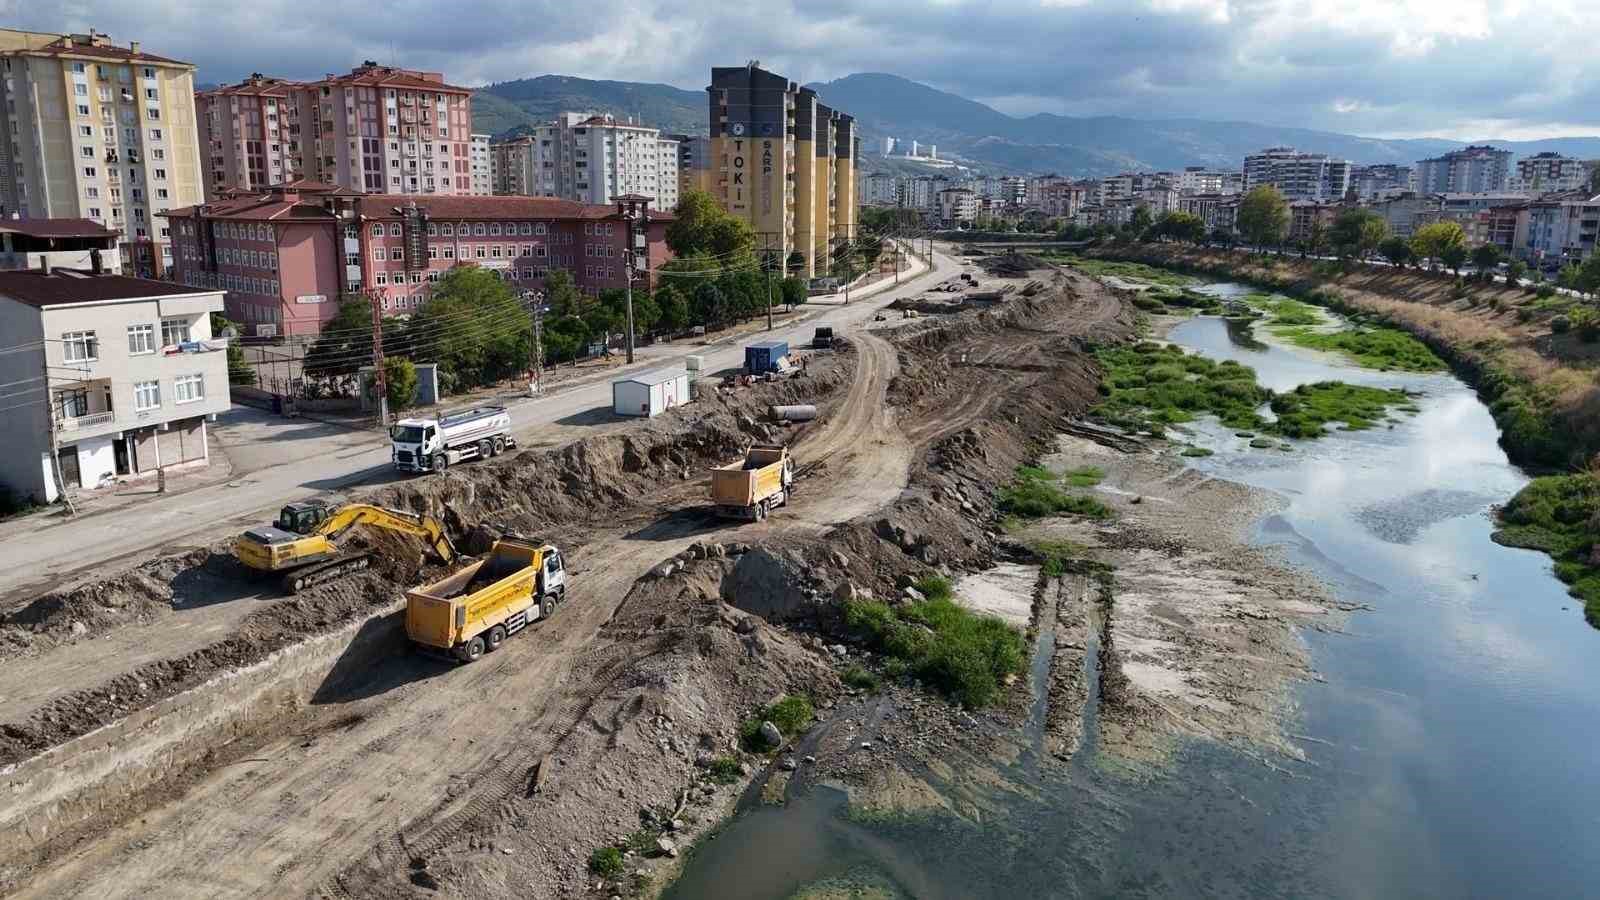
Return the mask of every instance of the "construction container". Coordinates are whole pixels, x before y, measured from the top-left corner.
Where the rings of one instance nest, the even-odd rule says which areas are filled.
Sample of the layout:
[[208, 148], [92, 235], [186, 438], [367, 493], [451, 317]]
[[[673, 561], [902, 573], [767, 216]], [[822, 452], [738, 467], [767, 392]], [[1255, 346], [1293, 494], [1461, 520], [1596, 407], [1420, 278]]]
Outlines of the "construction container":
[[685, 404], [691, 399], [689, 374], [683, 369], [664, 369], [616, 379], [613, 383], [613, 410], [616, 415], [654, 417], [671, 408]]
[[695, 355], [690, 355], [685, 358], [685, 370], [693, 376], [703, 370], [704, 359], [702, 355]]
[[787, 341], [766, 341], [745, 346], [745, 365], [747, 372], [753, 375], [779, 371], [781, 360], [788, 356], [789, 348]]

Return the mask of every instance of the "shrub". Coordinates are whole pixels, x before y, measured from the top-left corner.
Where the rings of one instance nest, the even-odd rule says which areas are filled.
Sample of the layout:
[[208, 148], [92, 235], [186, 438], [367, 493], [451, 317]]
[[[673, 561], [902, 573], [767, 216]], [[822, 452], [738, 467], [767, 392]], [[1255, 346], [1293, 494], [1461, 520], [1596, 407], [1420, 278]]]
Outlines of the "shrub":
[[1532, 320], [1534, 315], [1533, 310], [1523, 307], [1516, 310], [1516, 320], [1520, 323], [1526, 324]]
[[1567, 316], [1561, 315], [1557, 315], [1550, 320], [1550, 325], [1552, 333], [1557, 334], [1565, 334], [1570, 330], [1571, 322]]
[[[913, 673], [943, 693], [971, 707], [985, 706], [998, 696], [1003, 677], [1022, 671], [1026, 656], [1024, 639], [1016, 629], [993, 617], [977, 615], [946, 596], [922, 601], [895, 610], [893, 621], [862, 634], [874, 648], [892, 657], [884, 670], [893, 678], [902, 673]], [[847, 602], [847, 621], [879, 623], [877, 614], [851, 615], [849, 607], [863, 601]]]
[[1555, 287], [1550, 284], [1546, 283], [1538, 286], [1536, 293], [1537, 298], [1542, 299], [1547, 299], [1555, 296], [1557, 292]]
[[814, 709], [809, 699], [801, 695], [786, 695], [765, 708], [758, 710], [756, 715], [742, 723], [740, 729], [740, 746], [751, 753], [769, 752], [774, 749], [761, 734], [762, 722], [771, 721], [785, 738], [803, 733], [809, 726], [814, 717]]
[[878, 677], [861, 665], [851, 665], [842, 673], [841, 678], [844, 684], [851, 687], [866, 690], [875, 690], [879, 687], [880, 681]]
[[588, 861], [588, 867], [590, 872], [603, 878], [609, 878], [617, 876], [623, 871], [624, 865], [622, 851], [615, 847], [608, 846], [595, 849], [591, 854]]
[[1100, 483], [1105, 477], [1104, 471], [1094, 466], [1084, 466], [1066, 472], [1065, 480], [1071, 485], [1077, 487], [1091, 487]]
[[384, 372], [388, 403], [391, 411], [401, 410], [408, 407], [415, 402], [418, 386], [418, 377], [414, 364], [408, 359], [401, 357], [390, 357], [384, 361]]
[[[1109, 515], [1109, 510], [1102, 504], [1088, 497], [1067, 494], [1058, 487], [1047, 473], [1042, 477], [1044, 470], [1031, 467], [1023, 467], [1018, 470], [1018, 480], [1000, 491], [1000, 508], [1003, 513], [1024, 518], [1038, 518], [1065, 513], [1101, 518]], [[1086, 477], [1088, 470], [1079, 470], [1079, 478]]]
[[1215, 454], [1210, 448], [1191, 446], [1184, 449], [1180, 455], [1185, 457], [1198, 458], [1208, 457]]
[[708, 769], [708, 774], [712, 781], [721, 784], [730, 784], [735, 782], [741, 777], [740, 762], [732, 756], [720, 756], [713, 759]]

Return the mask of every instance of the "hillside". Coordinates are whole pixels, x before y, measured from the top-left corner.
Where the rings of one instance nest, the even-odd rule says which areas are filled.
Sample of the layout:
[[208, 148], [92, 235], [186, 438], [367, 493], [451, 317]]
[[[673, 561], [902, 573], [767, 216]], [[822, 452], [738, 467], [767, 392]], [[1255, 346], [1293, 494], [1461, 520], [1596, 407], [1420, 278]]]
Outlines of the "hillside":
[[[1410, 163], [1466, 145], [1442, 139], [1381, 139], [1308, 129], [1197, 119], [1148, 120], [1114, 116], [1074, 117], [1045, 114], [1016, 118], [972, 100], [890, 74], [864, 73], [812, 85], [830, 106], [852, 113], [859, 122], [865, 155], [874, 157], [884, 135], [938, 145], [942, 157], [959, 156], [999, 172], [1058, 172], [1071, 175], [1105, 175], [1131, 169], [1165, 170], [1200, 164], [1238, 170], [1245, 155], [1269, 146], [1286, 145], [1366, 163]], [[489, 85], [474, 96], [474, 130], [500, 135], [552, 118], [561, 111], [593, 111], [633, 117], [666, 131], [705, 134], [707, 110], [704, 92], [666, 85], [546, 75]], [[1600, 137], [1531, 141], [1475, 140], [1511, 150], [1519, 157], [1549, 150], [1583, 158], [1600, 158]]]
[[493, 84], [479, 90], [474, 97], [474, 131], [500, 135], [547, 121], [564, 111], [589, 111], [622, 117], [634, 116], [645, 124], [670, 132], [705, 134], [707, 125], [707, 100], [703, 91], [690, 91], [664, 84], [595, 80], [556, 75], [543, 75], [537, 77]]

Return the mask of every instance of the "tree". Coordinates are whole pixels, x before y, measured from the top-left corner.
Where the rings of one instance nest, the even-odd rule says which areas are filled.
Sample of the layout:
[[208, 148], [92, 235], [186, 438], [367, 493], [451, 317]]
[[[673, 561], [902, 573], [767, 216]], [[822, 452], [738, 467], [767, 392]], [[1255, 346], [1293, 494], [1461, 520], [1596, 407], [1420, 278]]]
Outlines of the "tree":
[[1402, 268], [1414, 258], [1414, 254], [1411, 243], [1401, 236], [1391, 236], [1380, 243], [1378, 250], [1388, 261], [1397, 267]]
[[1501, 260], [1502, 255], [1499, 247], [1490, 243], [1483, 243], [1472, 250], [1471, 257], [1473, 264], [1479, 269], [1482, 280], [1487, 281], [1492, 280], [1492, 273]]
[[1260, 185], [1246, 194], [1240, 202], [1236, 220], [1237, 228], [1259, 249], [1280, 244], [1286, 232], [1289, 218], [1288, 206], [1281, 192], [1273, 185]]
[[1469, 257], [1469, 252], [1464, 244], [1451, 244], [1443, 249], [1440, 254], [1440, 260], [1455, 274], [1459, 276], [1461, 267]]
[[[394, 352], [416, 360], [437, 362], [447, 391], [492, 384], [528, 370], [532, 354], [532, 323], [530, 314], [513, 289], [492, 270], [476, 267], [456, 267], [444, 275], [433, 289], [431, 297], [407, 322]], [[386, 349], [390, 345], [386, 330]]]
[[635, 291], [633, 303], [634, 311], [634, 321], [636, 333], [641, 335], [651, 333], [660, 321], [662, 311], [651, 293], [643, 291]]
[[1577, 269], [1573, 288], [1584, 294], [1594, 294], [1600, 291], [1600, 251], [1593, 251]]
[[1465, 235], [1460, 225], [1452, 221], [1440, 221], [1423, 226], [1414, 233], [1411, 240], [1412, 251], [1418, 259], [1443, 261], [1443, 256], [1448, 248], [1465, 245]]
[[1148, 206], [1138, 206], [1134, 210], [1126, 230], [1128, 234], [1136, 238], [1141, 238], [1149, 231], [1153, 224], [1153, 218]]
[[1173, 240], [1194, 243], [1199, 243], [1205, 239], [1206, 233], [1203, 220], [1194, 214], [1176, 211], [1167, 213], [1158, 220], [1154, 229], [1157, 238], [1169, 238]]
[[590, 343], [590, 335], [582, 319], [575, 316], [562, 316], [547, 321], [544, 329], [543, 340], [547, 363], [554, 363], [564, 359], [572, 361], [574, 365]]
[[563, 269], [552, 269], [545, 278], [545, 302], [553, 316], [568, 316], [577, 314], [582, 304], [582, 298], [576, 287], [571, 273]]
[[1506, 283], [1510, 286], [1517, 287], [1527, 270], [1527, 266], [1523, 261], [1514, 258], [1507, 261]]
[[407, 408], [415, 402], [418, 385], [418, 374], [412, 361], [403, 357], [386, 357], [384, 361], [385, 382], [388, 405], [391, 412]]
[[782, 303], [792, 311], [794, 307], [803, 304], [807, 297], [807, 287], [804, 279], [791, 276], [782, 281], [781, 285]]
[[717, 285], [706, 280], [695, 289], [689, 305], [690, 321], [699, 322], [707, 326], [720, 325], [724, 320], [724, 298]]
[[239, 340], [241, 331], [238, 325], [219, 313], [214, 312], [210, 314], [211, 332], [214, 338], [225, 338], [227, 342], [226, 352], [228, 376], [230, 385], [254, 385], [258, 379], [255, 368], [246, 361], [244, 350]]
[[654, 299], [660, 310], [660, 324], [670, 336], [682, 330], [687, 325], [689, 318], [689, 310], [683, 294], [675, 288], [669, 286], [660, 288], [655, 292]]
[[1329, 242], [1328, 229], [1319, 221], [1313, 221], [1309, 228], [1304, 243], [1305, 249], [1311, 256], [1320, 256], [1327, 247]]
[[1385, 240], [1388, 232], [1387, 224], [1383, 218], [1371, 210], [1357, 207], [1353, 207], [1344, 210], [1336, 217], [1329, 234], [1330, 241], [1338, 255], [1345, 258], [1365, 258]]
[[682, 196], [675, 212], [676, 217], [666, 230], [666, 243], [677, 257], [702, 254], [720, 258], [726, 258], [750, 252], [755, 247], [755, 234], [749, 223], [726, 212], [709, 193], [692, 190]]

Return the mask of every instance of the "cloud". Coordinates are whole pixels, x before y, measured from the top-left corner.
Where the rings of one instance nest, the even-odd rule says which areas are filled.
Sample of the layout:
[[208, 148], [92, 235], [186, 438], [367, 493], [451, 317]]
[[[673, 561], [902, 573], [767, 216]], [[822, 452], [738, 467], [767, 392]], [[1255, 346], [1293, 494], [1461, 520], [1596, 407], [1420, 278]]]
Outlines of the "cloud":
[[538, 0], [391, 0], [380, 8], [270, 0], [235, 5], [172, 0], [114, 3], [109, 0], [0, 0], [0, 19], [16, 27], [56, 31], [94, 27], [157, 52], [197, 63], [201, 82], [231, 81], [257, 71], [304, 79], [345, 70], [367, 58], [444, 72], [455, 83], [474, 85], [551, 73], [704, 87], [711, 67], [755, 59], [800, 81], [825, 80], [860, 71], [889, 71], [973, 98], [991, 98], [1006, 112], [1238, 120], [1380, 135], [1433, 135], [1460, 138], [1600, 133], [1600, 57], [1591, 47], [1600, 26], [1600, 4], [1590, 0], [1212, 0], [816, 0], [727, 5], [620, 0], [605, 7]]

